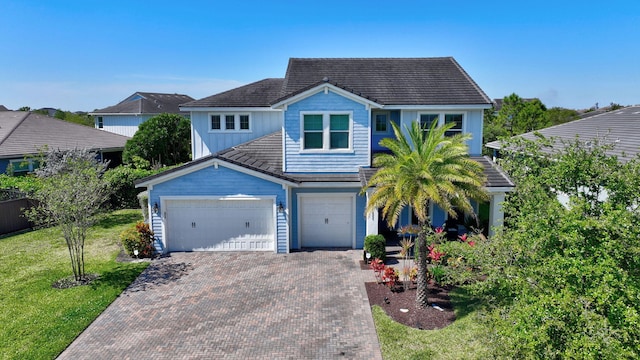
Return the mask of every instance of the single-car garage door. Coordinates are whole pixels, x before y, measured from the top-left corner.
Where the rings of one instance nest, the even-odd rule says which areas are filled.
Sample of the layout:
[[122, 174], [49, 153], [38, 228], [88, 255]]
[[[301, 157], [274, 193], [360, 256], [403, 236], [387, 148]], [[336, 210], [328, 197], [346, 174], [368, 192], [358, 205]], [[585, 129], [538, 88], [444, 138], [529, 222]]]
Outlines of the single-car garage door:
[[299, 198], [300, 239], [302, 247], [345, 247], [352, 248], [353, 244], [354, 218], [353, 219], [354, 196], [351, 194], [331, 194], [313, 195], [301, 194]]
[[239, 251], [243, 250], [264, 251], [274, 251], [275, 243], [273, 200], [253, 199], [223, 199], [211, 200], [191, 199], [166, 200], [166, 238], [165, 245], [169, 251]]

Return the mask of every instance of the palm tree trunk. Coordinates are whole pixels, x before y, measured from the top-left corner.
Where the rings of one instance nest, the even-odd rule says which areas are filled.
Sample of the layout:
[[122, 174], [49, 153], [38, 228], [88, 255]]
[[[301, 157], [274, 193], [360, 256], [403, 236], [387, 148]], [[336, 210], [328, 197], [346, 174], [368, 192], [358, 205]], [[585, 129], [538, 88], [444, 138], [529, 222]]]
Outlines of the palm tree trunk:
[[416, 301], [418, 306], [424, 308], [428, 307], [428, 280], [427, 257], [427, 251], [426, 237], [427, 239], [426, 223], [420, 222], [420, 231], [417, 238], [415, 246], [416, 246], [416, 252], [418, 256], [418, 260], [417, 267], [418, 265], [417, 282]]

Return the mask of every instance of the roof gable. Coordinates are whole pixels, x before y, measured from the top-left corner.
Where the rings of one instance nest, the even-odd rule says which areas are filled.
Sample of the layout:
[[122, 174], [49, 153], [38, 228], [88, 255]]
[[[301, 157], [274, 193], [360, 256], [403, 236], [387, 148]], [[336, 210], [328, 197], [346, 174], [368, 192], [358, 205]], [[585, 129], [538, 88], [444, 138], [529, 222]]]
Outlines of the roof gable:
[[294, 58], [290, 59], [282, 91], [282, 96], [293, 93], [324, 79], [349, 87], [354, 92], [385, 105], [456, 105], [479, 104], [488, 105], [492, 102], [452, 57], [441, 58], [330, 58], [310, 59]]
[[82, 125], [67, 122], [47, 116], [29, 112], [8, 111], [0, 113], [0, 157], [6, 158], [13, 157], [20, 157], [31, 154], [37, 154], [45, 145], [52, 149], [66, 149], [85, 148], [93, 150], [108, 150], [115, 151], [123, 149], [128, 137], [103, 131]]
[[180, 113], [179, 105], [195, 100], [187, 95], [177, 94], [137, 92], [115, 105], [111, 106], [91, 112], [90, 115], [121, 114], [149, 114], [172, 113]]

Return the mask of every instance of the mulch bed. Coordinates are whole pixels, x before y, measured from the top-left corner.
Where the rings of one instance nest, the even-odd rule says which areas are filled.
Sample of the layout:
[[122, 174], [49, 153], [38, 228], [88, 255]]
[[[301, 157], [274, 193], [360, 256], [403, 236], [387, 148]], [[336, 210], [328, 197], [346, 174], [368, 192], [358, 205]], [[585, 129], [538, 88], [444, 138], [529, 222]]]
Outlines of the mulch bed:
[[[368, 298], [371, 306], [376, 305], [380, 306], [386, 313], [390, 317], [395, 321], [410, 327], [427, 330], [439, 329], [447, 326], [455, 321], [455, 316], [448, 293], [448, 289], [430, 284], [428, 288], [428, 301], [430, 306], [426, 308], [419, 308], [416, 303], [416, 289], [415, 285], [411, 285], [407, 290], [392, 292], [387, 286], [373, 282], [365, 283]], [[434, 305], [444, 310], [441, 311], [433, 307]], [[409, 312], [403, 312], [399, 309], [407, 309]]]

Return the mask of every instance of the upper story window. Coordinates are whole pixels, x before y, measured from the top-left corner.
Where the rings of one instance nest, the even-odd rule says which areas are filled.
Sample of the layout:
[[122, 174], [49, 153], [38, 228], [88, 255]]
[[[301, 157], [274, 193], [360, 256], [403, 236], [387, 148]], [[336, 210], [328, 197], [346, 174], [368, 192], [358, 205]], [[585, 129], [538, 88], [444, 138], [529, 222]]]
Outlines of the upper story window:
[[97, 128], [102, 129], [104, 126], [103, 122], [103, 118], [104, 117], [101, 116], [97, 117]]
[[301, 142], [301, 150], [331, 151], [351, 149], [352, 135], [352, 121], [350, 113], [333, 113], [326, 112], [322, 113], [305, 113], [301, 115], [301, 127], [302, 131]]
[[445, 133], [445, 136], [451, 136], [463, 133], [464, 129], [465, 113], [420, 113], [419, 116], [420, 126], [426, 131], [428, 131], [434, 122], [437, 122], [437, 126], [441, 126], [447, 124], [454, 124], [453, 128], [452, 128]]
[[457, 134], [461, 134], [463, 130], [463, 114], [445, 114], [445, 124], [448, 124], [453, 123], [454, 125], [455, 126], [445, 133], [445, 136], [452, 136]]
[[210, 114], [210, 126], [209, 131], [251, 131], [250, 118], [250, 114]]

